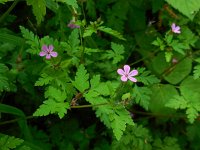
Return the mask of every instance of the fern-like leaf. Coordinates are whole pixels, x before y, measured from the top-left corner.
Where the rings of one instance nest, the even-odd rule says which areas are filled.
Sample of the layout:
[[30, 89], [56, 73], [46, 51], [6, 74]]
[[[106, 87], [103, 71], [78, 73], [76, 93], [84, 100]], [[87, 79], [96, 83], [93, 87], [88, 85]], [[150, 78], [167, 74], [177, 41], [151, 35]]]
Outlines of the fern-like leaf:
[[66, 98], [66, 93], [58, 89], [51, 86], [48, 86], [50, 87], [46, 90], [45, 94], [45, 98], [53, 98], [55, 101], [60, 102], [64, 102], [64, 101]]
[[136, 84], [134, 87], [132, 96], [134, 97], [136, 103], [138, 104], [147, 110], [148, 110], [150, 98], [150, 96], [152, 93], [152, 92], [149, 88], [145, 87], [138, 87]]
[[64, 116], [67, 112], [67, 110], [70, 106], [69, 103], [65, 102], [56, 102], [56, 101], [52, 99], [47, 99], [49, 100], [44, 101], [42, 105], [40, 105], [40, 106], [33, 115], [34, 116], [48, 116], [46, 115], [57, 113], [60, 119], [64, 117]]
[[112, 145], [112, 149], [115, 150], [151, 150], [152, 148], [151, 146], [152, 138], [147, 128], [142, 127], [144, 126], [138, 125], [130, 126], [128, 125], [124, 134], [120, 140], [113, 140]]
[[151, 72], [150, 71], [146, 71], [145, 68], [139, 68], [137, 69], [139, 73], [139, 75], [140, 76], [136, 77], [138, 81], [143, 83], [145, 85], [150, 85], [155, 83], [159, 83], [160, 80], [154, 75], [150, 75]]
[[61, 119], [62, 119], [67, 112], [67, 110], [70, 106], [68, 102], [65, 102], [66, 97], [66, 93], [65, 92], [58, 89], [54, 87], [50, 86], [46, 91], [45, 94], [45, 98], [47, 98], [47, 100], [42, 103], [44, 104], [40, 105], [40, 106], [33, 115], [36, 116], [45, 116], [50, 114], [57, 113]]
[[43, 20], [44, 17], [46, 13], [46, 1], [44, 0], [26, 0], [28, 5], [31, 5], [33, 9], [33, 13], [35, 16], [38, 24], [40, 24]]
[[0, 135], [0, 146], [1, 150], [8, 150], [13, 149], [20, 145], [24, 142], [24, 140], [17, 138], [16, 138], [13, 136], [4, 135]]
[[172, 108], [177, 109], [181, 108], [179, 109], [183, 109], [187, 108], [188, 103], [187, 100], [184, 99], [184, 97], [177, 95], [172, 99], [170, 100], [166, 103], [166, 106]]
[[122, 40], [126, 40], [120, 32], [119, 34], [119, 32], [112, 29], [108, 27], [103, 26], [99, 26], [101, 27], [98, 27], [98, 31], [99, 30], [106, 33], [111, 35], [117, 38]]
[[20, 29], [24, 38], [26, 39], [26, 43], [30, 45], [31, 47], [32, 48], [27, 50], [27, 51], [32, 54], [38, 54], [40, 50], [39, 47], [39, 40], [38, 36], [35, 36], [34, 33], [25, 28], [21, 26], [20, 25]]
[[100, 80], [100, 76], [98, 75], [92, 78], [90, 82], [91, 83], [91, 87], [89, 91], [88, 92], [84, 94], [85, 99], [90, 103], [95, 106], [97, 106], [93, 108], [96, 110], [96, 114], [100, 119], [107, 127], [112, 129], [115, 136], [117, 140], [119, 140], [123, 134], [124, 130], [125, 132], [126, 126], [127, 124], [132, 125], [134, 124], [132, 120], [129, 112], [123, 107], [114, 108], [116, 107], [114, 106], [112, 106], [107, 99], [102, 96], [108, 96], [110, 91], [106, 83], [101, 83]]
[[5, 90], [9, 89], [9, 80], [7, 76], [8, 69], [7, 66], [1, 63], [0, 64], [0, 91], [1, 93], [4, 89]]
[[112, 41], [111, 45], [112, 51], [107, 51], [107, 54], [105, 54], [105, 58], [106, 56], [109, 60], [110, 59], [112, 58], [113, 59], [112, 63], [115, 64], [116, 64], [125, 58], [123, 56], [122, 54], [124, 53], [124, 46], [119, 44], [113, 43]]
[[49, 76], [45, 73], [43, 73], [39, 79], [38, 80], [37, 82], [36, 80], [35, 86], [41, 86], [49, 84], [53, 79], [53, 77]]
[[198, 102], [193, 102], [184, 98], [183, 96], [178, 96], [178, 95], [176, 96], [167, 103], [166, 106], [171, 108], [178, 109], [186, 109], [187, 118], [188, 118], [190, 123], [193, 123], [194, 121], [198, 116], [200, 109], [200, 103]]
[[153, 145], [152, 144], [153, 148], [154, 149], [165, 150], [169, 150], [173, 149], [174, 150], [181, 150], [180, 145], [179, 147], [178, 142], [176, 138], [172, 137], [165, 137], [163, 141], [160, 139], [155, 139]]
[[200, 65], [196, 65], [194, 68], [194, 72], [193, 70], [194, 76], [193, 74], [194, 79], [198, 79], [200, 76]]
[[110, 114], [110, 115], [111, 127], [113, 130], [113, 132], [117, 140], [120, 140], [121, 136], [122, 138], [123, 133], [125, 130], [127, 125], [134, 125], [133, 121], [130, 114], [125, 108], [120, 108], [122, 109], [118, 109], [114, 111], [116, 113]]
[[75, 87], [77, 89], [81, 92], [83, 93], [85, 90], [89, 88], [89, 83], [88, 78], [89, 80], [89, 75], [85, 69], [86, 68], [82, 65], [80, 65], [77, 72], [76, 73], [75, 81], [72, 82], [72, 83]]

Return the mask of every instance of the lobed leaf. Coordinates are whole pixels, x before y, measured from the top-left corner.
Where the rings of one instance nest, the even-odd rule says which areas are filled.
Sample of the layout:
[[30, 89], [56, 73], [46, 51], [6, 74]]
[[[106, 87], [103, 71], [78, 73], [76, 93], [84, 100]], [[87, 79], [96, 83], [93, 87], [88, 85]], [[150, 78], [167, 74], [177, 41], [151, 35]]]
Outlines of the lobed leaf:
[[20, 145], [24, 142], [24, 140], [17, 138], [16, 138], [13, 136], [4, 135], [0, 135], [0, 148], [3, 150], [8, 150], [13, 149]]
[[150, 96], [152, 93], [152, 92], [149, 88], [145, 87], [138, 87], [136, 84], [134, 87], [132, 96], [134, 97], [135, 102], [147, 110], [148, 110], [149, 105], [150, 101]]
[[89, 78], [89, 75], [85, 69], [86, 68], [82, 65], [81, 64], [78, 68], [77, 72], [76, 73], [75, 81], [72, 82], [72, 83], [75, 87], [77, 89], [81, 92], [83, 93], [85, 90], [89, 88], [89, 80], [88, 82]]
[[33, 10], [33, 14], [35, 15], [38, 25], [39, 24], [43, 21], [44, 17], [46, 14], [46, 1], [44, 0], [26, 0], [28, 5], [31, 5]]
[[112, 29], [108, 27], [103, 26], [99, 26], [101, 27], [97, 27], [99, 28], [97, 29], [103, 32], [107, 33], [117, 38], [122, 40], [126, 40], [123, 36], [123, 35], [119, 33], [119, 32]]
[[50, 114], [54, 114], [54, 113], [58, 114], [58, 115], [60, 119], [64, 117], [65, 114], [67, 114], [67, 110], [70, 106], [69, 103], [65, 102], [57, 102], [52, 99], [47, 99], [49, 100], [44, 101], [42, 105], [40, 105], [38, 109], [34, 112], [33, 116], [46, 116]]

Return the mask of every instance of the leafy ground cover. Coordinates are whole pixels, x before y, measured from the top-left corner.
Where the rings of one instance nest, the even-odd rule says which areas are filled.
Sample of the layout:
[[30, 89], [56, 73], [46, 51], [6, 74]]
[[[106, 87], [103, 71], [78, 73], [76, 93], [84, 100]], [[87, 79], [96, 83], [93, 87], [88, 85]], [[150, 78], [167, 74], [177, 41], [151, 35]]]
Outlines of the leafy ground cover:
[[89, 149], [100, 150], [125, 150], [184, 150], [200, 150], [199, 138], [200, 122], [199, 114], [200, 110], [200, 29], [200, 1], [196, 0], [98, 0], [0, 0], [0, 150], [51, 150], [55, 149], [62, 150], [85, 150]]

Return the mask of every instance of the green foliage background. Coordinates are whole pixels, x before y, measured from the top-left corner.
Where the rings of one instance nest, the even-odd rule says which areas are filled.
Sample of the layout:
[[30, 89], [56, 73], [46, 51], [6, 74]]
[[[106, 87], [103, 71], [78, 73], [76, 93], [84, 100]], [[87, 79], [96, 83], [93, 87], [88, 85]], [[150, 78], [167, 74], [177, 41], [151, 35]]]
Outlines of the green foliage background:
[[[200, 110], [200, 49], [200, 1], [194, 0], [83, 0], [0, 0], [0, 136], [0, 150], [7, 150], [13, 149], [22, 150], [48, 150], [55, 149], [64, 150], [87, 149], [102, 150], [119, 150], [127, 149], [144, 150], [180, 150], [184, 149], [199, 150], [200, 130], [199, 114]], [[136, 69], [139, 73], [136, 77], [137, 83], [129, 81], [122, 83], [116, 69], [122, 68], [126, 64], [131, 65], [131, 70]], [[58, 53], [57, 57], [48, 60], [44, 57], [39, 56], [42, 45], [54, 45], [54, 51]], [[173, 33], [171, 28], [172, 22], [180, 27], [181, 34]], [[71, 23], [78, 28], [69, 28]]]

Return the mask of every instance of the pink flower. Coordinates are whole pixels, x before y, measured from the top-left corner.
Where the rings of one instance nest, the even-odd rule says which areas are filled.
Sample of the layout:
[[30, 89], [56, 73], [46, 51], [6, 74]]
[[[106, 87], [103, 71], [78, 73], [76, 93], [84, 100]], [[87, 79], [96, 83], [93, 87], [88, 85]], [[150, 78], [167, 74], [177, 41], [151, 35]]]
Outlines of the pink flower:
[[120, 69], [117, 70], [117, 73], [122, 76], [121, 79], [123, 82], [126, 82], [128, 79], [132, 81], [133, 82], [137, 82], [137, 79], [132, 76], [134, 76], [138, 75], [138, 71], [136, 70], [132, 70], [130, 73], [130, 66], [128, 65], [124, 65], [124, 70]]
[[180, 28], [178, 25], [177, 27], [175, 23], [172, 23], [171, 28], [172, 32], [179, 34], [181, 33]]
[[50, 59], [52, 55], [52, 57], [57, 57], [58, 53], [57, 55], [57, 52], [54, 52], [53, 49], [54, 49], [53, 45], [48, 45], [50, 46], [44, 45], [42, 46], [42, 50], [39, 54], [41, 57], [46, 56], [46, 59]]
[[69, 22], [68, 27], [72, 29], [76, 28], [80, 28], [80, 26], [75, 24], [74, 25], [74, 21], [70, 21], [70, 24]]

